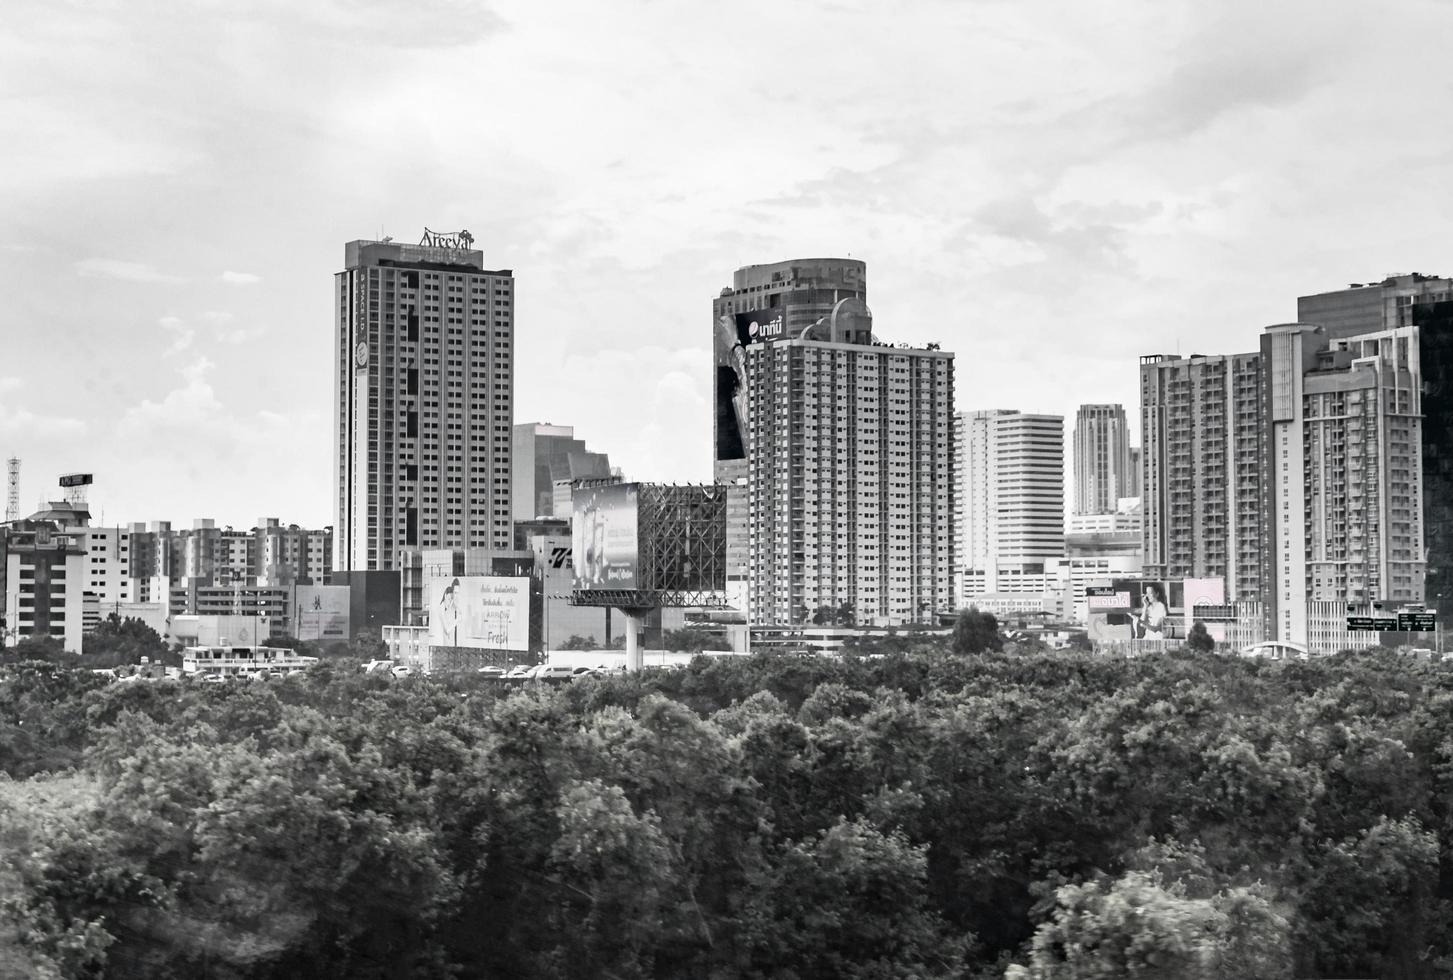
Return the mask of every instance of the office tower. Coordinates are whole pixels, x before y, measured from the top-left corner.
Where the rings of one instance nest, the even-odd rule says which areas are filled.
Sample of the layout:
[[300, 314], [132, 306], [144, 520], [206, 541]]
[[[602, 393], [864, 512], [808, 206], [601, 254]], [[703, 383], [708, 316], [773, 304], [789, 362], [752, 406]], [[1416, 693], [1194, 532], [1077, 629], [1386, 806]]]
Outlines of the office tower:
[[1411, 273], [1321, 294], [1299, 297], [1297, 309], [1299, 322], [1322, 325], [1331, 339], [1410, 325], [1418, 327], [1423, 420], [1421, 425], [1423, 518], [1426, 550], [1426, 602], [1446, 620], [1453, 617], [1453, 279]]
[[934, 349], [911, 349], [871, 343], [871, 320], [860, 300], [850, 299], [818, 327], [779, 342], [744, 347], [747, 518], [749, 522], [749, 614], [755, 624], [806, 624], [824, 607], [836, 611], [846, 606], [856, 626], [933, 623], [935, 612], [951, 609], [952, 535], [953, 354]]
[[584, 442], [574, 438], [574, 427], [524, 422], [513, 427], [512, 475], [513, 499], [513, 518], [516, 523], [529, 521], [539, 517], [570, 517], [568, 505], [563, 512], [555, 508], [555, 486], [557, 482], [588, 478], [610, 477], [611, 471], [607, 454], [588, 451]]
[[1039, 582], [1047, 562], [1064, 556], [1064, 450], [1063, 417], [1023, 413], [1016, 410], [967, 411], [959, 415], [962, 437], [958, 447], [962, 510], [958, 515], [959, 537], [966, 549], [958, 565], [963, 572], [959, 603], [966, 595], [1021, 591], [1025, 581]]
[[1126, 412], [1121, 404], [1086, 404], [1077, 410], [1073, 436], [1074, 450], [1074, 491], [1073, 514], [1110, 514], [1115, 512], [1120, 498], [1138, 496], [1138, 483], [1134, 480]]
[[[728, 486], [727, 549], [728, 596], [745, 605], [748, 558], [747, 464], [745, 350], [756, 344], [770, 344], [799, 336], [804, 329], [828, 317], [844, 300], [854, 300], [866, 312], [866, 266], [860, 259], [812, 258], [741, 267], [733, 275], [733, 283], [713, 299], [712, 320], [714, 360], [714, 483]], [[854, 340], [871, 341], [870, 335]]]
[[1424, 595], [1423, 535], [1421, 505], [1421, 383], [1417, 326], [1407, 326], [1330, 339], [1322, 327], [1302, 324], [1270, 326], [1262, 337], [1262, 359], [1268, 380], [1266, 419], [1270, 433], [1264, 444], [1267, 498], [1264, 554], [1273, 637], [1303, 643], [1328, 624], [1315, 622], [1319, 602], [1327, 617], [1340, 624], [1348, 604], [1365, 605], [1373, 601], [1422, 602]]
[[335, 569], [341, 572], [396, 570], [402, 548], [510, 548], [514, 285], [511, 270], [487, 271], [467, 232], [446, 236], [426, 231], [423, 245], [354, 240], [345, 246], [345, 270], [336, 275], [336, 452]]
[[1224, 578], [1228, 599], [1258, 601], [1262, 598], [1263, 472], [1262, 357], [1258, 353], [1230, 355], [1146, 356], [1140, 359], [1142, 441], [1144, 574], [1149, 579]]

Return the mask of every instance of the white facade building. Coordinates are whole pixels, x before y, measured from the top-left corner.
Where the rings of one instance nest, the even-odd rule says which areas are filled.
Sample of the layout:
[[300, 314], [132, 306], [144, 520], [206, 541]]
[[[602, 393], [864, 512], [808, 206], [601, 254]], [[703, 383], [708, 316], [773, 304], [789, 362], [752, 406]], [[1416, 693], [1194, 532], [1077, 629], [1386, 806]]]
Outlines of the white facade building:
[[965, 546], [957, 564], [964, 581], [957, 590], [961, 600], [982, 583], [987, 593], [1001, 592], [1000, 580], [1043, 573], [1046, 563], [1064, 556], [1065, 517], [1064, 502], [1064, 442], [1062, 417], [1022, 413], [1014, 410], [960, 412], [956, 467], [960, 482], [957, 538]]

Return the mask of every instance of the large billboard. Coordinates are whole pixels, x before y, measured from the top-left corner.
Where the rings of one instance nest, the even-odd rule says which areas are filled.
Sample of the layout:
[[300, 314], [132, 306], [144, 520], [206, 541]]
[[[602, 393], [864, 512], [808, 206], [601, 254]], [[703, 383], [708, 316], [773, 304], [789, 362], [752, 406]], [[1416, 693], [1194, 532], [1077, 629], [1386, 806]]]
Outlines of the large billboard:
[[306, 641], [345, 642], [350, 638], [350, 622], [351, 590], [348, 586], [334, 585], [327, 586], [309, 585], [300, 585], [295, 587], [294, 614], [294, 634], [297, 639]]
[[1183, 630], [1172, 614], [1172, 610], [1180, 607], [1179, 587], [1174, 594], [1165, 581], [1117, 579], [1108, 583], [1090, 584], [1086, 589], [1088, 613], [1087, 632], [1091, 641], [1110, 642], [1125, 640], [1166, 640], [1183, 638]]
[[591, 488], [577, 488], [573, 494], [572, 546], [574, 571], [573, 581], [575, 590], [630, 590], [639, 588], [639, 525], [638, 518], [639, 484], [625, 483]]
[[[1195, 622], [1203, 618], [1197, 612], [1197, 607], [1209, 608], [1219, 614], [1226, 605], [1225, 579], [1219, 577], [1214, 578], [1186, 579], [1183, 584], [1184, 624], [1187, 636]], [[1203, 621], [1208, 633], [1216, 642], [1223, 642], [1227, 639], [1224, 621]]]
[[470, 576], [442, 576], [429, 580], [427, 594], [429, 613], [428, 640], [431, 646], [500, 650], [525, 651], [529, 648], [530, 580], [526, 577]]
[[785, 338], [785, 310], [773, 309], [723, 315], [719, 317], [714, 338], [716, 437], [715, 458], [719, 460], [745, 459], [746, 398], [745, 351], [747, 345]]

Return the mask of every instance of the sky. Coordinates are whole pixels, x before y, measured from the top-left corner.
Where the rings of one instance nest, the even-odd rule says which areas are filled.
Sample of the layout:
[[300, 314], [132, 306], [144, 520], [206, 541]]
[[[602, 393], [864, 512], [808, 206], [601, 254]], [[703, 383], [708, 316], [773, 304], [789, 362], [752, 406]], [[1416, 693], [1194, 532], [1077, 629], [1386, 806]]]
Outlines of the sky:
[[264, 516], [312, 527], [332, 524], [332, 292], [346, 241], [469, 229], [490, 267], [516, 274], [516, 421], [567, 425], [632, 479], [702, 483], [711, 479], [711, 300], [743, 265], [822, 255], [865, 259], [876, 334], [887, 342], [936, 343], [956, 354], [956, 406], [1064, 414], [1067, 438], [1079, 403], [1123, 402], [1137, 431], [1139, 355], [1252, 351], [1264, 326], [1296, 319], [1296, 297], [1408, 271], [1453, 275], [1449, 253], [1450, 61], [1418, 41], [1453, 29], [1453, 5], [1437, 2], [1066, 2], [967, 0], [697, 3], [692, 0], [410, 0], [227, 0], [9, 0], [0, 43], [0, 271], [0, 456], [22, 458], [21, 512], [28, 513], [66, 471], [93, 472], [92, 512], [107, 523], [206, 518], [245, 529]]

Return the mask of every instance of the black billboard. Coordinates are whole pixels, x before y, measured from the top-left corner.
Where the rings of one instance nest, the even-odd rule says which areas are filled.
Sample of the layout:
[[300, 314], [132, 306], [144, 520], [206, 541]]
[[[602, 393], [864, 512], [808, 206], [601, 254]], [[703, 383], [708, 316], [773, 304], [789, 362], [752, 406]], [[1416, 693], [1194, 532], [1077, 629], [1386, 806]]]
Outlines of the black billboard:
[[746, 382], [745, 369], [745, 350], [748, 345], [786, 338], [784, 308], [720, 315], [714, 339], [715, 369], [716, 374], [714, 382], [715, 402], [716, 460], [745, 459]]

